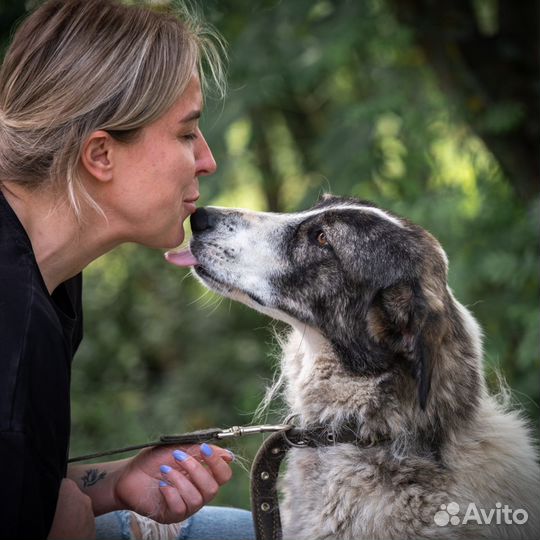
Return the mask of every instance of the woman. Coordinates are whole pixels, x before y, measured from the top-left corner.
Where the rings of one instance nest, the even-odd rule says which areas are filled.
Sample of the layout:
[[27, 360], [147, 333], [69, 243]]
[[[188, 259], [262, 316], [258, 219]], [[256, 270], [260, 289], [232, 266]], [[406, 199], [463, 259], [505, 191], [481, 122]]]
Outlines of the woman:
[[[183, 222], [194, 210], [199, 195], [198, 178], [215, 172], [216, 164], [198, 125], [203, 105], [202, 86], [205, 82], [201, 66], [204, 59], [215, 83], [223, 80], [218, 47], [198, 28], [172, 16], [106, 0], [48, 0], [19, 27], [0, 70], [0, 398], [1, 538], [94, 538], [95, 517], [117, 511], [97, 521], [99, 537], [174, 537], [249, 538], [252, 534], [249, 512], [219, 509], [199, 511], [231, 477], [231, 453], [216, 447], [150, 449], [128, 459], [100, 465], [67, 467], [69, 435], [69, 385], [71, 360], [82, 338], [81, 271], [89, 263], [125, 241], [157, 248], [172, 248], [184, 239]], [[187, 528], [175, 524], [196, 513]]]

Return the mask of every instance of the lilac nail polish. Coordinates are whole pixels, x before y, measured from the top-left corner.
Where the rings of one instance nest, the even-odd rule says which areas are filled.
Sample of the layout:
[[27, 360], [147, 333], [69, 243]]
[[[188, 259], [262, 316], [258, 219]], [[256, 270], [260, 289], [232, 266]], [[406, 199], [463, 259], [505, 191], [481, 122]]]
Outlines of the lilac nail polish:
[[171, 485], [167, 482], [162, 480], [159, 483], [159, 487], [168, 487]]
[[208, 444], [204, 443], [202, 444], [201, 445], [201, 452], [202, 452], [204, 456], [209, 457], [213, 455], [213, 451], [211, 447]]
[[168, 474], [172, 469], [170, 466], [166, 465], [161, 465], [160, 467], [160, 471], [164, 474]]
[[173, 456], [175, 459], [176, 460], [181, 462], [187, 460], [189, 457], [190, 456], [186, 453], [180, 450], [176, 450], [173, 452]]

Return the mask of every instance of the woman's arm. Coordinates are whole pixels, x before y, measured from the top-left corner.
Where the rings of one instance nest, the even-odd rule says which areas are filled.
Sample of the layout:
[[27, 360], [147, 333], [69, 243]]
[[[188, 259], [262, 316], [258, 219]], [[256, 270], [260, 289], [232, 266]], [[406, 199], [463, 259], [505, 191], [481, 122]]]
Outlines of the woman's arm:
[[81, 492], [76, 483], [69, 479], [64, 478], [60, 486], [56, 510], [51, 528], [48, 535], [48, 540], [89, 540], [95, 538], [95, 519], [92, 510], [92, 503], [89, 497]]
[[68, 477], [75, 481], [83, 493], [91, 497], [95, 516], [121, 509], [129, 509], [163, 523], [169, 523], [181, 521], [196, 512], [215, 497], [221, 485], [230, 480], [232, 473], [229, 463], [234, 459], [231, 453], [216, 446], [202, 445], [181, 448], [169, 447], [157, 447], [144, 450], [132, 458], [100, 464], [69, 466]]
[[130, 459], [125, 459], [106, 463], [83, 465], [71, 465], [68, 469], [68, 478], [76, 482], [80, 490], [91, 499], [93, 508], [94, 515], [96, 516], [113, 511], [122, 509], [122, 507], [115, 497], [115, 486], [119, 472], [126, 466]]

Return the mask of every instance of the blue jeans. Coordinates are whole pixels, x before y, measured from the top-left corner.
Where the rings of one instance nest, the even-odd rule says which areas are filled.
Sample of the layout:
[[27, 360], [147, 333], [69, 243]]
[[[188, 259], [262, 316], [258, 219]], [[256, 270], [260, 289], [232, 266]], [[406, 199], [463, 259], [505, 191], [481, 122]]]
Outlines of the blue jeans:
[[[255, 535], [251, 512], [232, 508], [206, 506], [183, 522], [175, 540], [255, 540]], [[119, 511], [103, 515], [96, 518], [96, 526], [97, 540], [133, 540], [131, 529], [132, 513], [128, 511]], [[151, 536], [152, 540], [160, 540], [164, 538], [163, 533], [157, 533], [155, 537]]]

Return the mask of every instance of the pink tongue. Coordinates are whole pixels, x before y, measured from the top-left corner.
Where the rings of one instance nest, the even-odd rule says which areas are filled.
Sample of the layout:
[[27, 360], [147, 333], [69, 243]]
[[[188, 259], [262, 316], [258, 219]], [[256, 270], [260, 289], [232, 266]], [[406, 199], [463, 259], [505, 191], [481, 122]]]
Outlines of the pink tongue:
[[188, 267], [193, 266], [198, 264], [197, 260], [190, 251], [189, 248], [184, 249], [184, 250], [176, 252], [165, 252], [165, 259], [170, 263], [177, 266], [182, 267]]

